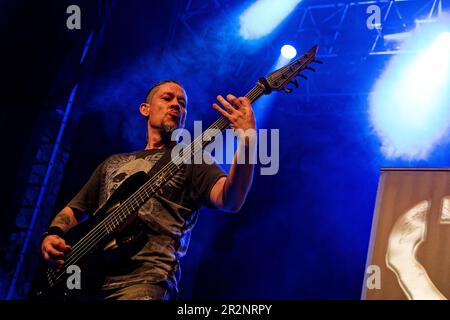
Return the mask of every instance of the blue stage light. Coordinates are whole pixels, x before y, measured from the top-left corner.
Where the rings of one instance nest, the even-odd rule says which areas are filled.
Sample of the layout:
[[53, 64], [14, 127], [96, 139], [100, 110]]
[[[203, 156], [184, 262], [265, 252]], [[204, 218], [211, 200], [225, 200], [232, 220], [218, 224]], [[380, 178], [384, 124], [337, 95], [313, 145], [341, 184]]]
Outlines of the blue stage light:
[[293, 46], [289, 45], [285, 45], [281, 48], [281, 52], [282, 56], [286, 58], [286, 59], [290, 59], [294, 58], [297, 54], [297, 52], [295, 48]]
[[419, 49], [416, 55], [397, 55], [389, 63], [386, 69], [373, 88], [370, 100], [370, 116], [373, 127], [381, 139], [383, 155], [391, 159], [399, 158], [409, 160], [423, 160], [427, 158], [434, 147], [448, 137], [450, 130], [450, 94], [448, 89], [450, 85], [450, 33], [438, 28], [417, 34], [413, 34], [399, 49], [410, 50]]
[[275, 1], [271, 0], [258, 0], [243, 12], [240, 17], [240, 34], [244, 39], [249, 40], [258, 39], [271, 33], [294, 9], [301, 0], [279, 0]]

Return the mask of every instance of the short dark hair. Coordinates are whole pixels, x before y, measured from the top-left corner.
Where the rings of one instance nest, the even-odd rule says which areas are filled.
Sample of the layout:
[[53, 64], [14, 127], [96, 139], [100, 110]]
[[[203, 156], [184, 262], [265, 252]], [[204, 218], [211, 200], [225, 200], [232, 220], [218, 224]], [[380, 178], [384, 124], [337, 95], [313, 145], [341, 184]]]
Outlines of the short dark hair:
[[163, 80], [161, 81], [160, 81], [155, 84], [148, 90], [144, 101], [147, 102], [151, 101], [152, 96], [158, 87], [166, 83], [174, 83], [178, 85], [182, 88], [184, 89], [183, 85], [179, 82], [175, 80]]

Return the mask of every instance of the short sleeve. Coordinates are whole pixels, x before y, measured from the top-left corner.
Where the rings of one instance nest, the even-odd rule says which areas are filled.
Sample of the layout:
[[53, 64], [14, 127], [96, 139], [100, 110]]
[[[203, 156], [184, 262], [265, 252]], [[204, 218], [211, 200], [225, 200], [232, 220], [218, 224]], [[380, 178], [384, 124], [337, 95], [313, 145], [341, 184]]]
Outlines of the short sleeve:
[[88, 213], [90, 216], [98, 208], [99, 202], [100, 187], [102, 176], [103, 163], [98, 166], [89, 179], [86, 183], [78, 193], [66, 206]]
[[198, 204], [206, 206], [212, 208], [216, 207], [211, 203], [210, 198], [210, 194], [211, 190], [217, 181], [222, 177], [227, 176], [226, 172], [220, 167], [212, 156], [205, 152], [203, 156], [209, 158], [211, 164], [207, 164], [204, 160], [201, 164], [193, 164], [192, 173], [192, 192], [191, 196]]

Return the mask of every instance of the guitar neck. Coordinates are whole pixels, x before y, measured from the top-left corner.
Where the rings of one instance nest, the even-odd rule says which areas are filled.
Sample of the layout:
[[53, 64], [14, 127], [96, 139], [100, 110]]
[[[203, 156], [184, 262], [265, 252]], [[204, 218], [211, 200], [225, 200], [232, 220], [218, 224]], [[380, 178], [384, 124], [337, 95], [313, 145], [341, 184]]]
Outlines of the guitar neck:
[[[202, 134], [197, 139], [201, 141], [201, 148], [199, 148], [199, 141], [195, 141], [185, 148], [190, 150], [192, 157], [196, 153], [204, 149], [208, 144], [212, 142], [213, 135], [214, 131], [220, 130], [222, 132], [228, 127], [230, 123], [228, 119], [222, 116], [217, 120], [206, 130]], [[251, 103], [255, 102], [256, 100], [264, 94], [264, 87], [258, 84], [257, 84], [244, 96], [249, 99]]]

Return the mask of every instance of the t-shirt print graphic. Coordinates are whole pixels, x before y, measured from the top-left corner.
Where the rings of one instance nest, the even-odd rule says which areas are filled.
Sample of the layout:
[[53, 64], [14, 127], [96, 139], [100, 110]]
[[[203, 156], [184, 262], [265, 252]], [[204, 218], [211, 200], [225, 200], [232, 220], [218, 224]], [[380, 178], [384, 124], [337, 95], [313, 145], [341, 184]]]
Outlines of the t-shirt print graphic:
[[105, 170], [105, 175], [104, 192], [106, 199], [110, 197], [113, 192], [129, 177], [135, 173], [142, 171], [148, 173], [157, 161], [162, 157], [163, 153], [156, 153], [158, 154], [149, 155], [144, 158], [138, 158], [137, 160], [135, 155], [123, 156], [118, 156], [113, 159], [107, 163]]

